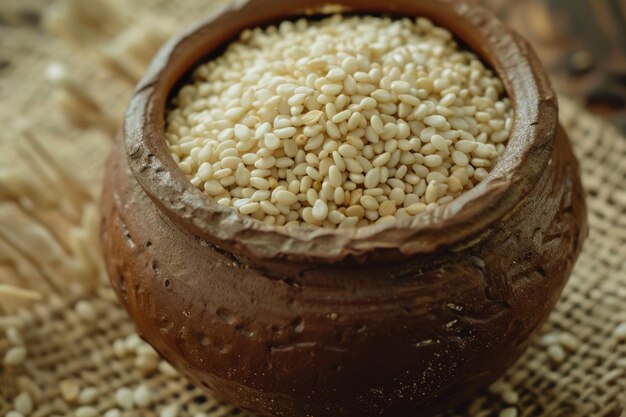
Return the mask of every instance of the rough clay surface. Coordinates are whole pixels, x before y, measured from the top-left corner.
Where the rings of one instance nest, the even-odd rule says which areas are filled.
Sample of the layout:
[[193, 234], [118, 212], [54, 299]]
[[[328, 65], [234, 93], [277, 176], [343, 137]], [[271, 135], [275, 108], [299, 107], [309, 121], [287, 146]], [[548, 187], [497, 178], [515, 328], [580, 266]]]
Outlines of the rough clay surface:
[[288, 416], [324, 415], [330, 408], [338, 416], [398, 415], [417, 409], [425, 416], [466, 398], [502, 374], [525, 349], [530, 336], [550, 313], [578, 255], [586, 231], [584, 206], [577, 165], [565, 136], [560, 134], [554, 154], [538, 185], [511, 217], [490, 227], [488, 237], [455, 253], [443, 251], [431, 256], [417, 256], [397, 264], [346, 266], [253, 261], [237, 258], [181, 230], [160, 213], [133, 180], [118, 146], [109, 163], [110, 180], [104, 193], [104, 248], [111, 280], [120, 299], [136, 323], [141, 335], [188, 377], [225, 400], [248, 409]]

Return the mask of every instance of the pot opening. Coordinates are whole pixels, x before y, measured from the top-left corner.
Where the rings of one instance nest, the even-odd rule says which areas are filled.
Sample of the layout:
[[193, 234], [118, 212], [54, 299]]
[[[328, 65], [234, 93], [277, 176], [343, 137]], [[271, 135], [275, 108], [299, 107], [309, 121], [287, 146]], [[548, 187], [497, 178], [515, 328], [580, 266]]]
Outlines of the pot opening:
[[[421, 15], [452, 32], [460, 48], [474, 53], [499, 76], [510, 99], [514, 120], [509, 141], [504, 152], [486, 178], [474, 188], [464, 192], [450, 203], [435, 210], [390, 224], [374, 224], [351, 229], [302, 228], [293, 229], [256, 222], [230, 208], [221, 206], [194, 186], [179, 170], [166, 145], [164, 137], [165, 114], [173, 99], [190, 79], [193, 71], [200, 65], [222, 55], [229, 45], [238, 38], [242, 30], [252, 27], [267, 27], [287, 20], [294, 22], [301, 18], [320, 22], [328, 14], [302, 13], [296, 5], [283, 16], [276, 11], [252, 15], [244, 13], [247, 8], [257, 9], [250, 5], [241, 10], [227, 13], [220, 21], [204, 23], [170, 43], [155, 60], [152, 77], [148, 74], [142, 83], [152, 90], [149, 120], [156, 123], [158, 132], [149, 136], [147, 146], [176, 180], [179, 197], [185, 194], [185, 204], [191, 203], [195, 219], [185, 215], [192, 229], [222, 241], [231, 240], [245, 228], [246, 246], [256, 238], [255, 252], [266, 253], [268, 249], [258, 250], [274, 238], [282, 239], [279, 251], [292, 247], [286, 252], [299, 252], [316, 247], [315, 252], [324, 251], [318, 244], [336, 246], [333, 250], [345, 254], [366, 251], [376, 247], [394, 247], [405, 253], [428, 251], [479, 232], [482, 227], [505, 214], [516, 205], [541, 172], [547, 161], [556, 123], [556, 110], [553, 93], [534, 56], [525, 43], [482, 9], [467, 6], [452, 7], [448, 4], [439, 9], [434, 5], [411, 5], [422, 13], [390, 11], [383, 5], [355, 11], [351, 1], [345, 1], [343, 16], [386, 16], [396, 19]], [[133, 169], [139, 182], [153, 199], [171, 211], [172, 206], [158, 196], [161, 181], [142, 181], [143, 173]], [[540, 116], [542, 105], [546, 111]], [[215, 30], [223, 30], [218, 36]]]

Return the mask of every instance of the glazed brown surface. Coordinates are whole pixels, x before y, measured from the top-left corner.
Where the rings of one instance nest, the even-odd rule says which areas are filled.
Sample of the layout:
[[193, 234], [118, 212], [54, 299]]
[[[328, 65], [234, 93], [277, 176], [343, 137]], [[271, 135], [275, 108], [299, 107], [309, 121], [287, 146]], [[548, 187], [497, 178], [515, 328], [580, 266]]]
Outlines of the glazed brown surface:
[[420, 409], [420, 416], [431, 415], [467, 398], [502, 374], [519, 356], [528, 344], [529, 338], [553, 308], [586, 236], [585, 211], [577, 165], [565, 136], [560, 133], [552, 158], [540, 181], [514, 214], [492, 226], [481, 242], [427, 256], [419, 256], [391, 265], [337, 266], [301, 263], [255, 262], [256, 267], [188, 234], [169, 221], [140, 189], [127, 168], [121, 146], [117, 146], [107, 168], [110, 175], [104, 194], [104, 248], [112, 284], [143, 337], [189, 378], [232, 404], [268, 415], [289, 416], [396, 416]]
[[389, 226], [369, 226], [353, 230], [287, 229], [260, 224], [210, 200], [179, 172], [163, 140], [163, 114], [167, 96], [177, 80], [213, 49], [232, 38], [240, 29], [307, 12], [314, 0], [295, 0], [276, 8], [276, 0], [254, 0], [240, 10], [224, 14], [216, 21], [206, 22], [173, 40], [161, 51], [137, 89], [127, 114], [123, 135], [109, 161], [103, 200], [103, 245], [113, 286], [144, 338], [193, 381], [227, 401], [260, 414], [290, 417], [432, 415], [464, 400], [502, 374], [524, 351], [532, 334], [550, 313], [579, 253], [586, 230], [585, 206], [576, 162], [565, 134], [558, 130], [556, 98], [536, 58], [526, 44], [485, 11], [455, 0], [365, 2], [338, 0], [348, 10], [428, 16], [450, 29], [492, 65], [504, 82], [517, 112], [512, 135], [501, 161], [485, 181], [444, 208]]

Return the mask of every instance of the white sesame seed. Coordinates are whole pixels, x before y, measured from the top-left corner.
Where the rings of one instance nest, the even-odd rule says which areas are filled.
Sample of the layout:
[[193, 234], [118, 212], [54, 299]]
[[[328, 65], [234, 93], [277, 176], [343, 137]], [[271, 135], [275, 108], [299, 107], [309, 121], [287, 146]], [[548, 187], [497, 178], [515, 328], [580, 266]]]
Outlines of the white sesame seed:
[[327, 84], [321, 87], [321, 92], [327, 95], [332, 96], [336, 96], [340, 94], [343, 89], [343, 85], [341, 84]]
[[391, 94], [387, 91], [382, 89], [378, 89], [371, 93], [371, 97], [375, 99], [378, 103], [385, 103], [389, 102], [393, 99], [392, 98]]
[[113, 408], [108, 410], [104, 413], [104, 417], [121, 417], [122, 415], [121, 411], [120, 410], [116, 408]]
[[264, 178], [258, 177], [253, 177], [251, 178], [250, 179], [250, 184], [254, 187], [260, 190], [266, 190], [270, 188], [270, 185], [268, 180]]
[[241, 141], [245, 141], [249, 139], [250, 139], [251, 135], [250, 129], [246, 126], [242, 124], [236, 124], [235, 127], [234, 133], [236, 138]]
[[85, 405], [92, 404], [95, 400], [98, 395], [99, 392], [97, 388], [93, 387], [86, 387], [81, 390], [78, 397], [78, 402], [81, 404]]
[[432, 127], [438, 128], [442, 128], [446, 126], [447, 122], [446, 118], [440, 115], [430, 115], [432, 116], [427, 116], [423, 119], [425, 124]]
[[499, 417], [517, 417], [518, 415], [518, 410], [514, 407], [511, 407], [504, 409], [499, 413]]
[[257, 202], [251, 202], [246, 204], [245, 204], [239, 208], [240, 213], [246, 215], [247, 215], [251, 214], [255, 212], [260, 208], [260, 204]]
[[133, 392], [129, 388], [125, 387], [121, 387], [116, 390], [115, 395], [115, 400], [117, 405], [124, 410], [133, 410], [134, 406]]
[[276, 160], [274, 156], [269, 156], [261, 158], [254, 163], [255, 168], [262, 169], [270, 169], [275, 166], [275, 164]]
[[176, 376], [178, 375], [178, 371], [166, 361], [161, 361], [158, 366], [158, 370], [163, 374], [169, 376]]
[[338, 124], [349, 119], [352, 113], [350, 110], [345, 110], [335, 114], [332, 118], [332, 122], [336, 124]]
[[398, 94], [405, 94], [409, 93], [411, 89], [411, 85], [408, 82], [404, 81], [393, 81], [391, 84], [391, 90]]
[[476, 148], [472, 151], [472, 155], [473, 155], [478, 158], [489, 159], [494, 158], [497, 154], [497, 152], [493, 146], [493, 145], [478, 143]]
[[371, 110], [375, 109], [378, 105], [378, 103], [374, 98], [370, 97], [365, 97], [360, 103], [359, 107], [363, 110]]
[[426, 204], [417, 202], [419, 203], [410, 204], [406, 209], [406, 210], [409, 214], [414, 215], [424, 212], [426, 209]]
[[452, 176], [448, 177], [448, 191], [452, 193], [456, 193], [461, 191], [463, 190], [463, 186], [460, 180], [456, 177], [452, 175]]
[[424, 158], [424, 163], [426, 166], [431, 168], [435, 168], [439, 166], [443, 163], [443, 160], [441, 156], [436, 154], [432, 154], [434, 155], [429, 155]]
[[241, 159], [239, 157], [233, 156], [229, 156], [222, 158], [221, 163], [222, 167], [228, 169], [232, 171], [237, 169], [238, 165], [241, 163]]
[[349, 74], [353, 74], [358, 71], [358, 61], [355, 57], [350, 56], [346, 58], [342, 61], [341, 65], [345, 72]]
[[399, 206], [403, 204], [405, 197], [405, 192], [403, 188], [393, 188], [391, 192], [389, 194], [389, 199], [393, 201]]
[[613, 336], [619, 341], [626, 341], [626, 322], [622, 323], [621, 323], [614, 329], [613, 333]]
[[375, 167], [379, 167], [385, 165], [391, 159], [391, 155], [388, 151], [384, 153], [379, 155], [372, 161], [372, 165]]
[[336, 210], [334, 210], [328, 213], [328, 220], [337, 225], [341, 223], [345, 220], [346, 216], [340, 212]]
[[89, 406], [82, 406], [77, 409], [76, 410], [74, 414], [77, 417], [97, 417], [99, 414], [95, 407]]
[[281, 190], [277, 192], [275, 196], [277, 203], [282, 205], [289, 206], [297, 202], [299, 200], [298, 199], [296, 195], [288, 191], [284, 190]]
[[516, 404], [517, 404], [519, 400], [519, 396], [515, 391], [509, 390], [505, 390], [507, 391], [502, 392], [501, 396], [504, 402], [511, 405]]
[[330, 167], [328, 175], [330, 182], [330, 184], [334, 187], [340, 187], [343, 181], [342, 175], [340, 170], [339, 169], [336, 165], [334, 165]]
[[97, 313], [94, 308], [92, 304], [88, 301], [84, 300], [79, 300], [75, 306], [75, 310], [78, 315], [82, 320], [90, 322], [97, 318]]
[[326, 124], [326, 132], [331, 138], [335, 139], [339, 139], [342, 135], [340, 130], [338, 126], [331, 121], [327, 121]]
[[303, 119], [304, 124], [309, 125], [314, 125], [318, 123], [322, 117], [324, 113], [318, 110], [313, 110], [304, 115], [302, 121]]
[[224, 178], [228, 176], [232, 173], [232, 170], [228, 168], [224, 168], [214, 172], [213, 177], [218, 180]]
[[378, 212], [381, 217], [390, 216], [391, 216], [395, 213], [396, 209], [396, 205], [395, 201], [388, 200], [381, 203], [378, 209]]
[[332, 119], [337, 113], [337, 108], [334, 103], [330, 102], [332, 103], [327, 103], [325, 106], [325, 114], [328, 119]]
[[547, 352], [549, 356], [554, 362], [558, 364], [561, 363], [565, 360], [566, 354], [562, 347], [560, 345], [556, 344], [551, 344], [553, 345], [548, 346]]
[[331, 82], [336, 82], [341, 81], [346, 78], [346, 73], [343, 69], [339, 68], [334, 68], [328, 72], [326, 76], [326, 79]]
[[425, 199], [427, 203], [434, 203], [437, 201], [438, 197], [438, 185], [437, 181], [431, 181], [428, 185], [425, 192]]
[[455, 102], [457, 98], [455, 94], [451, 93], [444, 95], [439, 103], [441, 106], [448, 107], [452, 106]]
[[450, 81], [444, 78], [440, 78], [433, 81], [433, 87], [436, 92], [440, 92], [444, 90], [450, 86]]
[[72, 403], [77, 401], [80, 391], [80, 385], [76, 381], [72, 380], [62, 380], [59, 384], [59, 388], [62, 398], [67, 402]]
[[292, 137], [295, 136], [296, 132], [297, 132], [296, 128], [292, 127], [287, 127], [283, 128], [277, 129], [274, 131], [274, 135], [281, 139], [287, 139]]
[[33, 412], [34, 408], [34, 403], [30, 395], [26, 392], [21, 392], [14, 398], [13, 403], [14, 409], [18, 412], [24, 415], [28, 415]]
[[[346, 209], [345, 213], [347, 217], [356, 217], [360, 219], [361, 218], [365, 215], [365, 211], [364, 207], [355, 203]], [[378, 203], [374, 198], [373, 200], [377, 207]]]
[[13, 327], [10, 327], [6, 329], [6, 336], [10, 343], [16, 346], [23, 346], [24, 344], [24, 340], [21, 334], [17, 328]]
[[393, 216], [381, 216], [376, 222], [376, 224], [392, 224], [396, 222], [398, 220]]
[[216, 180], [210, 180], [204, 183], [204, 190], [211, 196], [216, 196], [221, 194], [225, 191], [221, 184]]
[[275, 150], [279, 148], [280, 148], [281, 142], [280, 138], [275, 134], [273, 133], [269, 133], [269, 132], [264, 135], [264, 143], [267, 148], [274, 151]]
[[160, 411], [159, 416], [160, 417], [177, 417], [179, 412], [179, 406], [176, 404], [171, 404], [167, 406], [166, 406]]
[[369, 170], [365, 176], [364, 186], [369, 189], [374, 188], [380, 183], [380, 178], [381, 174], [380, 167], [376, 167], [376, 168]]
[[455, 164], [460, 166], [463, 167], [468, 165], [469, 164], [469, 160], [467, 154], [460, 151], [453, 151], [452, 154], [452, 159]]
[[235, 173], [235, 176], [236, 184], [240, 186], [245, 186], [249, 184], [250, 178], [250, 173], [243, 163], [242, 163], [240, 164], [239, 164]]
[[396, 135], [398, 131], [398, 126], [394, 123], [386, 123], [381, 134], [381, 138], [385, 140], [388, 140], [396, 136]]
[[284, 96], [284, 97], [288, 96], [292, 94], [296, 87], [294, 84], [285, 83], [277, 87], [276, 91], [280, 96]]
[[312, 210], [312, 215], [314, 219], [321, 222], [322, 221], [327, 218], [328, 212], [328, 208], [327, 204], [323, 201], [318, 199], [315, 203]]
[[497, 380], [488, 387], [489, 392], [496, 394], [501, 394], [506, 391], [510, 391], [513, 389], [512, 388], [508, 383], [501, 379]]
[[258, 190], [254, 192], [250, 198], [253, 201], [258, 202], [265, 201], [270, 198], [271, 194], [269, 190]]
[[409, 94], [400, 94], [398, 98], [401, 102], [405, 104], [413, 107], [417, 106], [422, 102], [419, 98]]
[[486, 168], [490, 167], [492, 163], [489, 159], [479, 158], [472, 158], [471, 161], [470, 161], [473, 167], [477, 168], [479, 167]]
[[437, 150], [443, 152], [448, 152], [448, 145], [445, 139], [440, 135], [433, 135], [430, 140], [430, 141]]
[[363, 195], [360, 199], [360, 205], [367, 210], [376, 210], [380, 207], [378, 202], [373, 196], [369, 195]]
[[374, 131], [377, 135], [381, 135], [383, 132], [384, 128], [384, 124], [382, 120], [379, 115], [373, 115], [370, 121], [371, 125], [371, 126]]
[[13, 366], [17, 366], [22, 364], [26, 358], [27, 352], [26, 348], [23, 346], [16, 346], [7, 350], [4, 356], [3, 361], [5, 365]]
[[351, 228], [356, 227], [357, 223], [359, 222], [359, 218], [357, 217], [346, 217], [346, 218], [339, 226], [339, 228]]
[[133, 400], [136, 406], [140, 408], [147, 408], [152, 402], [153, 398], [152, 393], [146, 385], [142, 384], [135, 389], [133, 393]]
[[356, 129], [360, 126], [362, 119], [362, 114], [358, 112], [353, 112], [350, 117], [347, 126], [348, 131], [352, 131]]

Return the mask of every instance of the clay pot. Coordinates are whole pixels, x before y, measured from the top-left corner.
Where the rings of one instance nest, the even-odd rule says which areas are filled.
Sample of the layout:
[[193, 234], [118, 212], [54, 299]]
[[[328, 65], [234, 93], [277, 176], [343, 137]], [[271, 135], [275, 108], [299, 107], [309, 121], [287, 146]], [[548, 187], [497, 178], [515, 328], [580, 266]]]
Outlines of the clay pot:
[[155, 58], [132, 98], [120, 140], [109, 160], [103, 199], [102, 239], [111, 283], [142, 336], [193, 382], [225, 401], [266, 416], [430, 416], [469, 398], [497, 378], [523, 353], [532, 335], [550, 313], [568, 277], [586, 234], [585, 208], [578, 167], [565, 133], [559, 128], [555, 94], [529, 45], [483, 9], [453, 0], [333, 0], [347, 11], [427, 17], [447, 28], [488, 62], [504, 81], [517, 115], [509, 144], [499, 163], [484, 182], [445, 207], [393, 225], [377, 225], [351, 230], [306, 229], [290, 230], [258, 223], [216, 203], [190, 184], [172, 159], [163, 138], [164, 106], [173, 87], [191, 68], [245, 28], [321, 11], [317, 0], [256, 0], [202, 23], [168, 43]]

